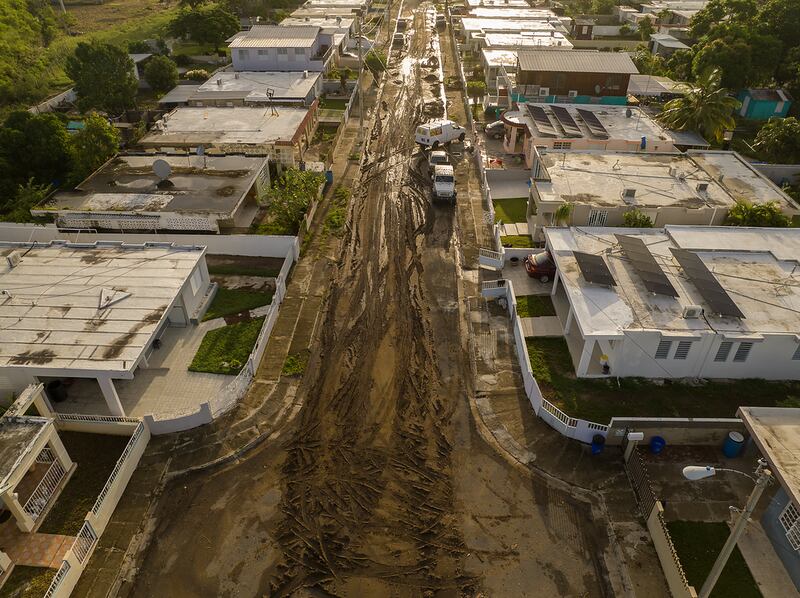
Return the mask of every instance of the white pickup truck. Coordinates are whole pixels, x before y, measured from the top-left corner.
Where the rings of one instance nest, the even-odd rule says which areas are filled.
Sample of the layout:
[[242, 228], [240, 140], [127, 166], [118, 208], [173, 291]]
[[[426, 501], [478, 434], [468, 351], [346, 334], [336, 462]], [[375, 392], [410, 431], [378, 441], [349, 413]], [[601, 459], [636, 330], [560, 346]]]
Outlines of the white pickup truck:
[[463, 142], [466, 136], [466, 132], [464, 128], [452, 121], [448, 120], [435, 120], [419, 126], [416, 131], [415, 138], [416, 143], [423, 147], [428, 147], [437, 148], [441, 145], [449, 143], [455, 140]]
[[440, 164], [433, 167], [432, 181], [433, 185], [433, 200], [439, 199], [448, 200], [455, 203], [457, 194], [455, 183], [454, 170], [452, 166], [448, 164]]

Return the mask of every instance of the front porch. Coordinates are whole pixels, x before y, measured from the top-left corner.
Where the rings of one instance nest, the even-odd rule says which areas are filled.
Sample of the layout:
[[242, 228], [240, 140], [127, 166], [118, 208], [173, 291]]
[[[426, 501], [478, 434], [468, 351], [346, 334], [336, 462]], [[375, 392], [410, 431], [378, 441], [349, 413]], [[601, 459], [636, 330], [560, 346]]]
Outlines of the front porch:
[[598, 342], [593, 339], [585, 340], [577, 323], [574, 319], [571, 307], [564, 286], [560, 282], [558, 273], [551, 292], [551, 298], [558, 318], [564, 331], [563, 335], [569, 350], [576, 376], [581, 377], [606, 377], [609, 373], [604, 373], [601, 359], [604, 354]]
[[[118, 401], [125, 416], [137, 418], [150, 414], [160, 420], [198, 410], [201, 403], [207, 402], [210, 397], [221, 392], [236, 377], [227, 375], [190, 372], [188, 368], [207, 331], [225, 325], [224, 319], [217, 319], [182, 328], [174, 327], [166, 328], [157, 347], [150, 350], [145, 362], [134, 372], [133, 380], [117, 379], [107, 381]], [[62, 380], [67, 386], [66, 399], [57, 402], [49, 397], [55, 412], [92, 415], [121, 415], [110, 408], [106, 381], [89, 378], [73, 378]], [[45, 383], [51, 379], [40, 379]]]

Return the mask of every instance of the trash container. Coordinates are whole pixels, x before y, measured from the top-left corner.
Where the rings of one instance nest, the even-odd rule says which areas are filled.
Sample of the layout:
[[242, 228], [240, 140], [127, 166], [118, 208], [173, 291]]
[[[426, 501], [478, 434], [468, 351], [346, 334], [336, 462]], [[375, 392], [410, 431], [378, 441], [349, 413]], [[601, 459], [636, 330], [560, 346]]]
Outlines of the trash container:
[[734, 458], [740, 455], [744, 442], [744, 436], [740, 433], [732, 430], [726, 437], [723, 447], [723, 453], [726, 458]]
[[666, 445], [666, 441], [663, 437], [657, 436], [652, 436], [650, 443], [650, 449], [651, 453], [656, 455], [661, 453]]
[[592, 437], [591, 448], [591, 454], [595, 455], [603, 452], [604, 446], [606, 440], [604, 436], [600, 434], [597, 434]]

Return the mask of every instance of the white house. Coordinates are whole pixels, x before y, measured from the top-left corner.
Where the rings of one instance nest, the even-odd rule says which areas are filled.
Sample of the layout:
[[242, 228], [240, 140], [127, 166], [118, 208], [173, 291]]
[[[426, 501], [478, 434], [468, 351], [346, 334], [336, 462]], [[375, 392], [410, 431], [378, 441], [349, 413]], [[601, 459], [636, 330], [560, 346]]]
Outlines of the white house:
[[597, 228], [546, 228], [546, 246], [557, 266], [552, 293], [553, 301], [578, 377], [727, 378], [800, 379], [800, 229], [781, 229], [691, 226], [667, 226], [663, 229]]
[[249, 30], [240, 32], [231, 38], [229, 42], [234, 70], [239, 71], [307, 71], [326, 72], [331, 66], [335, 58], [335, 30], [327, 30], [314, 26], [282, 26], [256, 25]]
[[79, 379], [96, 380], [110, 415], [127, 416], [115, 387], [115, 380], [133, 380], [138, 369], [147, 367], [149, 357], [169, 328], [185, 328], [200, 317], [211, 296], [212, 289], [205, 260], [205, 248], [167, 243], [146, 243], [142, 245], [127, 245], [120, 241], [100, 241], [93, 243], [72, 243], [55, 241], [45, 244], [0, 242], [0, 381], [0, 394], [16, 393], [30, 384]]
[[[650, 218], [655, 227], [668, 224], [709, 225], [723, 225], [729, 212], [740, 200], [755, 203], [776, 202], [783, 213], [790, 217], [800, 214], [800, 206], [781, 189], [735, 152], [691, 150], [685, 153], [651, 152], [560, 151], [535, 151], [528, 209], [529, 229], [535, 240], [541, 240], [543, 227], [561, 224], [576, 226], [622, 226], [626, 212], [637, 210]], [[556, 214], [565, 204], [569, 204], [569, 216], [559, 220]], [[670, 140], [655, 140], [668, 145]]]

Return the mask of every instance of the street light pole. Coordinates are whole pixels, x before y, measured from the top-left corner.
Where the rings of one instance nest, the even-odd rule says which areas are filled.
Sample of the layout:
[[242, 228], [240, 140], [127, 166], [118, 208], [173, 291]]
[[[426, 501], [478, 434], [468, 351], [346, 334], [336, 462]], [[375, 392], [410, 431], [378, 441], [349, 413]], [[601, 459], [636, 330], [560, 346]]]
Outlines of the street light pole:
[[[772, 481], [772, 473], [767, 467], [767, 462], [761, 458], [755, 472], [756, 476], [755, 485], [731, 532], [729, 537], [719, 554], [699, 593], [697, 598], [708, 598], [713, 589], [738, 541], [743, 534], [747, 523], [765, 489]], [[698, 467], [690, 466], [683, 469], [684, 476], [688, 479], [697, 480], [714, 475], [717, 471], [727, 471], [740, 474], [752, 479], [749, 475], [739, 471], [730, 469], [716, 469], [712, 467]]]
[[359, 70], [357, 82], [357, 87], [359, 106], [359, 122], [358, 141], [362, 142], [364, 138], [363, 130], [364, 120], [363, 95], [361, 81], [364, 67], [362, 51], [362, 37], [361, 20], [362, 14], [360, 9], [359, 9], [356, 16], [357, 34], [357, 44], [359, 64]]

